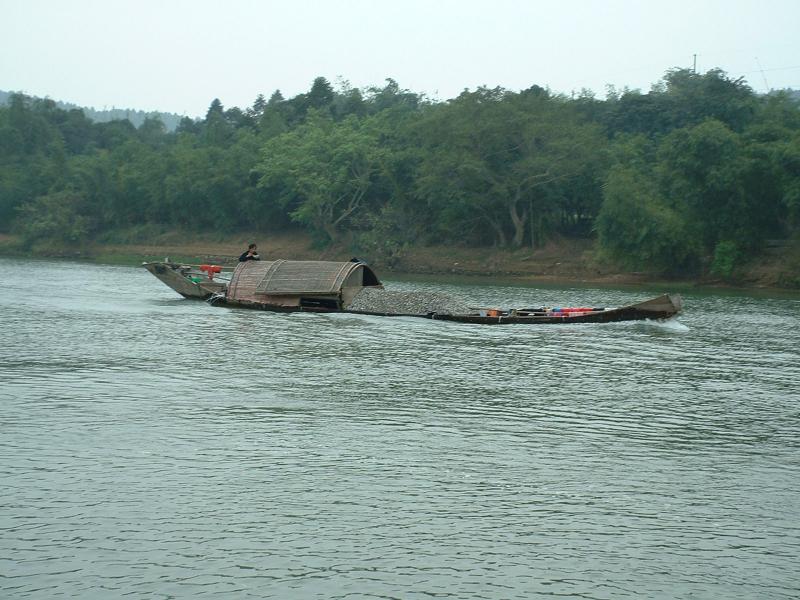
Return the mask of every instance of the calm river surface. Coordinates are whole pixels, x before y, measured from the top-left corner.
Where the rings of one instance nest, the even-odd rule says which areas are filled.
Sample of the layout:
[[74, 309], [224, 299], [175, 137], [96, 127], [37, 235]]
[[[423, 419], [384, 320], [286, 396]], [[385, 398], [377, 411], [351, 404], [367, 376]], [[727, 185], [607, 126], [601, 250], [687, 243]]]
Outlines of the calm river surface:
[[[491, 598], [797, 598], [800, 594], [800, 297], [685, 293], [686, 312], [675, 323], [497, 327], [349, 315], [277, 314], [220, 308], [182, 299], [141, 268], [2, 259], [0, 311], [0, 598]], [[658, 291], [444, 284], [389, 282], [391, 289], [435, 289], [461, 294], [473, 303], [506, 306], [583, 304], [612, 306], [653, 296]]]

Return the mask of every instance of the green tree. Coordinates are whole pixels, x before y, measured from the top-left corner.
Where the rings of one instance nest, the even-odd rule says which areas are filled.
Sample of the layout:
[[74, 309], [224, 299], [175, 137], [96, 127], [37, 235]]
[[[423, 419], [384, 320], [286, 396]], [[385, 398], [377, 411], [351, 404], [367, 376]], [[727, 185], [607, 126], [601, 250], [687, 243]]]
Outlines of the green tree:
[[331, 106], [333, 115], [337, 119], [341, 119], [347, 116], [352, 115], [359, 117], [365, 116], [367, 111], [367, 107], [362, 94], [359, 89], [351, 87], [348, 81], [341, 81], [339, 91], [335, 93]]
[[147, 116], [138, 130], [139, 138], [145, 143], [153, 147], [156, 147], [160, 145], [165, 141], [166, 127], [159, 117], [153, 117]]
[[311, 88], [306, 97], [307, 101], [307, 106], [309, 109], [324, 110], [328, 109], [332, 103], [334, 98], [334, 91], [331, 85], [325, 77], [317, 77], [313, 82]]
[[269, 140], [263, 148], [263, 158], [258, 167], [261, 187], [279, 195], [282, 203], [290, 212], [293, 219], [308, 226], [315, 232], [323, 235], [331, 242], [340, 242], [343, 226], [360, 211], [378, 166], [378, 150], [376, 140], [355, 117], [349, 117], [337, 123], [317, 113], [311, 113], [307, 122], [294, 130]]
[[721, 69], [713, 69], [701, 75], [689, 69], [675, 69], [667, 72], [663, 79], [647, 93], [627, 89], [609, 94], [606, 110], [600, 113], [610, 135], [621, 133], [642, 133], [652, 137], [662, 136], [675, 129], [696, 125], [708, 119], [714, 119], [723, 123], [734, 131], [741, 132], [752, 120], [757, 110], [757, 99], [751, 88], [741, 79], [731, 79]]
[[65, 146], [68, 152], [72, 154], [77, 154], [86, 152], [93, 138], [92, 124], [81, 109], [73, 109], [68, 111], [58, 111], [57, 126], [64, 141]]
[[259, 134], [265, 140], [269, 139], [287, 131], [292, 120], [293, 109], [286, 101], [280, 91], [276, 90], [271, 96], [264, 109], [258, 124]]
[[714, 68], [700, 75], [689, 69], [677, 69], [669, 71], [663, 79], [664, 104], [670, 119], [672, 129], [699, 124], [705, 120], [712, 119], [722, 122], [734, 131], [741, 132], [752, 120], [756, 110], [756, 96], [743, 78], [731, 79], [722, 69]]
[[478, 216], [492, 229], [497, 244], [522, 246], [527, 229], [531, 245], [535, 245], [541, 232], [545, 214], [559, 211], [552, 201], [560, 196], [553, 189], [578, 176], [583, 164], [590, 161], [602, 141], [597, 128], [581, 123], [576, 113], [560, 100], [535, 91], [512, 94], [498, 88], [492, 90], [481, 88], [474, 92], [464, 92], [456, 99], [432, 112], [421, 124], [429, 151], [419, 181], [421, 192], [433, 202], [448, 206], [442, 214], [445, 218], [465, 220]]
[[117, 147], [134, 138], [136, 134], [136, 129], [128, 119], [122, 120], [115, 120], [103, 123], [97, 123], [92, 126], [93, 132], [93, 142], [95, 146], [101, 149], [108, 150]]
[[73, 191], [64, 190], [40, 196], [20, 207], [19, 211], [18, 230], [28, 243], [40, 240], [55, 240], [69, 244], [76, 244], [86, 241], [92, 232], [94, 224], [93, 219], [87, 212], [85, 206], [86, 200], [81, 194]]
[[385, 110], [408, 111], [416, 111], [423, 103], [422, 97], [406, 89], [401, 89], [397, 81], [391, 78], [386, 78], [386, 84], [383, 88], [373, 87], [367, 90], [367, 96], [366, 100], [368, 111], [373, 114], [381, 112]]
[[778, 179], [768, 150], [747, 142], [721, 122], [710, 118], [697, 126], [679, 129], [668, 135], [660, 145], [658, 153], [661, 186], [665, 194], [690, 220], [698, 238], [710, 253], [720, 241], [734, 241], [743, 249], [756, 250], [769, 233], [779, 228], [781, 198], [779, 189], [774, 184]]
[[205, 119], [207, 123], [215, 116], [220, 116], [224, 115], [224, 107], [219, 99], [215, 97], [212, 101], [207, 112]]
[[677, 211], [660, 195], [656, 182], [631, 168], [618, 165], [611, 169], [604, 190], [604, 202], [597, 219], [596, 225], [600, 247], [618, 261], [630, 268], [659, 272], [678, 273], [695, 268], [699, 257], [698, 245], [682, 215]]
[[255, 122], [258, 122], [262, 116], [267, 106], [267, 101], [263, 94], [258, 94], [252, 106], [245, 111], [248, 116]]
[[786, 141], [778, 156], [782, 168], [783, 176], [782, 196], [788, 219], [788, 226], [796, 235], [800, 234], [800, 130], [791, 139]]

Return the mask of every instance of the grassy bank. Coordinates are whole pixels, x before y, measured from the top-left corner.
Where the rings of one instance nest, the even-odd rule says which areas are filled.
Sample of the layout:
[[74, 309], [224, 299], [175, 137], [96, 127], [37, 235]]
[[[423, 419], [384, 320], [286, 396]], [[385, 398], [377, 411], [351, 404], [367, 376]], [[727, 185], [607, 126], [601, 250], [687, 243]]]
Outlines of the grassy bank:
[[481, 276], [536, 282], [619, 284], [656, 284], [660, 285], [800, 289], [800, 244], [793, 244], [770, 249], [764, 254], [739, 268], [734, 277], [725, 281], [708, 275], [687, 280], [668, 279], [653, 273], [628, 271], [599, 258], [593, 243], [588, 240], [560, 240], [540, 249], [523, 248], [515, 250], [492, 248], [467, 248], [450, 246], [416, 247], [407, 248], [389, 258], [361, 253], [344, 246], [316, 248], [309, 236], [301, 234], [274, 234], [246, 232], [228, 235], [185, 233], [172, 231], [139, 239], [113, 240], [76, 246], [40, 242], [27, 247], [18, 237], [0, 234], [0, 255], [62, 258], [112, 264], [138, 265], [145, 261], [162, 260], [167, 257], [174, 261], [194, 263], [235, 264], [238, 256], [251, 241], [255, 241], [263, 258], [289, 258], [299, 260], [349, 260], [355, 253], [383, 273], [389, 272], [415, 274]]

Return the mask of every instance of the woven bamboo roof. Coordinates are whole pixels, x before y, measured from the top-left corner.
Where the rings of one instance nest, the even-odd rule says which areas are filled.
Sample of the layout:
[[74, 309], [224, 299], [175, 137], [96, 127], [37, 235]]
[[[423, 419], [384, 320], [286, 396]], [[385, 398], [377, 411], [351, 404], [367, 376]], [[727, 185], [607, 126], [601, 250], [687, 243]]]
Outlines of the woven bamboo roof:
[[357, 262], [303, 261], [278, 260], [274, 261], [250, 261], [239, 264], [232, 278], [228, 293], [230, 297], [260, 295], [272, 296], [323, 295], [337, 295], [352, 273], [360, 269], [364, 270], [363, 279], [364, 285], [380, 285], [380, 281], [367, 264]]

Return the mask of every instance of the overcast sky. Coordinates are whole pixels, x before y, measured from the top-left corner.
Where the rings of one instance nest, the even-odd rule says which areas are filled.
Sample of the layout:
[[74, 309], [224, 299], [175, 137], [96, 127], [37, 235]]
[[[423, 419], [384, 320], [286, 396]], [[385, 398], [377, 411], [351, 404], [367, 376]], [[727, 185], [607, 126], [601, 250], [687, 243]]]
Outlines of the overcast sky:
[[390, 76], [404, 88], [444, 100], [481, 85], [519, 90], [535, 84], [568, 94], [588, 87], [602, 97], [608, 84], [648, 90], [670, 67], [691, 67], [695, 53], [699, 72], [718, 66], [734, 77], [744, 76], [754, 89], [800, 87], [800, 0], [605, 0], [485, 0], [62, 0], [0, 0], [0, 90], [19, 91], [100, 109], [115, 107], [165, 111], [194, 116], [204, 115], [211, 100], [218, 97], [225, 107], [249, 107], [260, 92], [268, 96], [278, 88], [287, 98], [308, 90], [314, 78], [322, 75], [335, 84], [340, 77], [355, 87], [380, 86]]

